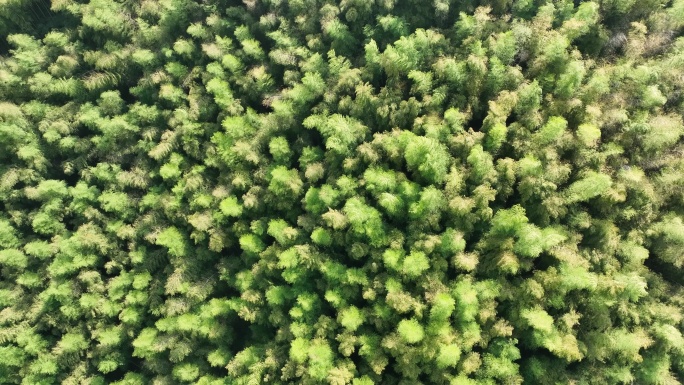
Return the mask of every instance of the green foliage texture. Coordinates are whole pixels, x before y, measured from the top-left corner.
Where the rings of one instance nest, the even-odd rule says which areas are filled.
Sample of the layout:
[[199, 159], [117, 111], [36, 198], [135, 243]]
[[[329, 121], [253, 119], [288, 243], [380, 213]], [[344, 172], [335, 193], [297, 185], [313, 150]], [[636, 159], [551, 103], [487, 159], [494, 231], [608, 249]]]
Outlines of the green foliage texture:
[[412, 384], [682, 384], [684, 373], [684, 0], [88, 0], [0, 0], [0, 384], [228, 385], [257, 384], [407, 385]]

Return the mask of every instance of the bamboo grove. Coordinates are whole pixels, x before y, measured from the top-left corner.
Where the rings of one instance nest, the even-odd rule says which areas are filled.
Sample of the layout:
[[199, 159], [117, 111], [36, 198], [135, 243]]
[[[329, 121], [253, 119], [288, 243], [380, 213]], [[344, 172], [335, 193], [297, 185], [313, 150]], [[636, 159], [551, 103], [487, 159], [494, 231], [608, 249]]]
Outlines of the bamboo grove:
[[1, 0], [0, 5], [0, 384], [216, 384], [681, 384], [684, 379], [684, 0], [431, 0], [200, 0]]

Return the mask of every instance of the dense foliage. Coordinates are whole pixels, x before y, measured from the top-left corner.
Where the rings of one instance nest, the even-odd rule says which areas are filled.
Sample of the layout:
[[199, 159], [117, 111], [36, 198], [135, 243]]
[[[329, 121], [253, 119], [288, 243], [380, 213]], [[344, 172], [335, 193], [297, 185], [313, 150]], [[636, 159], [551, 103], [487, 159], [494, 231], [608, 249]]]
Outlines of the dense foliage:
[[684, 0], [430, 0], [243, 0], [1, 0], [0, 5], [0, 293], [0, 384], [354, 384], [678, 384], [684, 381]]

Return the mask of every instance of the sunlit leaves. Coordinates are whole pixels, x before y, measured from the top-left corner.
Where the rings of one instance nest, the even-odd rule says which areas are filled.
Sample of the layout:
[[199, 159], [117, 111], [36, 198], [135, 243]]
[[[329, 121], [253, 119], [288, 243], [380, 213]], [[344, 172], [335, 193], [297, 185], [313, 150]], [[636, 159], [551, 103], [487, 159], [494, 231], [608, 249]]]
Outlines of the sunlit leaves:
[[311, 238], [313, 241], [315, 243], [322, 246], [330, 246], [332, 243], [332, 238], [330, 233], [328, 230], [319, 227], [314, 230], [311, 235]]
[[397, 330], [401, 338], [405, 341], [410, 344], [414, 344], [422, 341], [425, 336], [425, 333], [423, 328], [417, 320], [413, 319], [405, 320], [398, 322]]
[[428, 270], [430, 266], [428, 257], [422, 252], [413, 252], [404, 258], [402, 265], [402, 273], [409, 277], [413, 278], [417, 278], [427, 270]]
[[352, 306], [342, 310], [339, 317], [341, 325], [347, 329], [351, 331], [357, 330], [364, 320], [364, 318], [361, 312], [358, 308]]
[[239, 7], [181, 0], [139, 3], [51, 1], [11, 1], [0, 8], [0, 70], [0, 334], [0, 377], [10, 383], [196, 383], [200, 384], [321, 383], [362, 385], [392, 383], [675, 383], [682, 368], [680, 269], [684, 266], [681, 89], [681, 1], [561, 1], [417, 2], [352, 0], [320, 5], [305, 1], [246, 1]]
[[330, 116], [312, 115], [306, 118], [303, 123], [304, 126], [311, 129], [315, 128], [325, 137], [325, 147], [329, 150], [340, 155], [349, 155], [354, 145], [360, 144], [369, 130], [362, 123], [355, 119], [337, 114]]
[[178, 365], [173, 368], [173, 376], [178, 379], [182, 381], [187, 381], [189, 382], [194, 380], [198, 377], [200, 372], [199, 368], [196, 364], [186, 363]]
[[384, 239], [384, 234], [383, 223], [381, 215], [377, 210], [363, 202], [360, 198], [351, 198], [344, 204], [343, 212], [351, 225], [352, 230], [356, 233], [366, 235], [371, 243], [382, 243]]
[[538, 139], [540, 145], [547, 145], [556, 142], [561, 138], [565, 131], [567, 127], [568, 123], [563, 117], [553, 116], [544, 125], [536, 135], [537, 141]]
[[15, 229], [11, 225], [8, 221], [0, 219], [0, 245], [4, 248], [9, 248], [19, 246], [19, 240], [17, 237], [17, 233]]
[[271, 171], [271, 178], [268, 189], [279, 196], [289, 196], [296, 197], [300, 195], [303, 187], [303, 183], [299, 176], [298, 171], [294, 169], [288, 169], [283, 166], [279, 166]]
[[451, 295], [447, 293], [441, 293], [435, 296], [434, 302], [432, 306], [430, 311], [430, 315], [431, 319], [436, 320], [444, 321], [449, 319], [455, 309], [455, 301]]
[[605, 174], [590, 172], [585, 177], [574, 182], [566, 189], [565, 193], [569, 202], [580, 202], [588, 200], [604, 193], [611, 187], [612, 183], [611, 177]]
[[589, 124], [581, 124], [577, 129], [577, 136], [580, 142], [581, 143], [586, 146], [591, 146], [595, 145], [598, 140], [600, 139], [601, 135], [599, 128], [593, 125]]
[[492, 155], [484, 150], [482, 146], [478, 145], [471, 150], [467, 158], [467, 162], [471, 169], [471, 175], [473, 180], [477, 183], [484, 181], [489, 175], [492, 175], [494, 168]]
[[186, 255], [187, 250], [186, 248], [187, 246], [181, 233], [177, 228], [173, 227], [169, 227], [163, 231], [158, 235], [156, 240], [156, 244], [166, 247], [171, 255], [178, 257]]
[[277, 137], [272, 139], [269, 143], [269, 151], [276, 161], [276, 162], [283, 163], [288, 161], [291, 155], [291, 151], [289, 145], [287, 141], [284, 137]]
[[28, 259], [26, 255], [20, 251], [15, 249], [5, 249], [0, 251], [0, 265], [13, 268], [20, 271], [27, 267], [28, 263]]
[[220, 202], [219, 207], [220, 211], [225, 215], [231, 217], [239, 217], [243, 211], [243, 207], [239, 203], [236, 197], [231, 196], [224, 199]]
[[424, 137], [418, 137], [407, 134], [404, 139], [406, 142], [405, 157], [408, 168], [422, 178], [431, 183], [441, 184], [445, 179], [449, 165], [449, 156], [443, 145], [433, 139]]

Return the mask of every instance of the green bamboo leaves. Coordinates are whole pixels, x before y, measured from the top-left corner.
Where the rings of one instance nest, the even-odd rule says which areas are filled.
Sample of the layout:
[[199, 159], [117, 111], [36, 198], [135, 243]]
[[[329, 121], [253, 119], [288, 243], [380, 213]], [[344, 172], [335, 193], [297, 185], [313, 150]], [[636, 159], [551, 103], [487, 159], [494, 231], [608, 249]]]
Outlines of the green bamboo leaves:
[[401, 338], [405, 341], [410, 344], [414, 344], [419, 342], [423, 340], [425, 336], [425, 333], [423, 328], [418, 321], [414, 319], [408, 320], [403, 320], [399, 322], [397, 330]]
[[676, 384], [684, 379], [682, 270], [684, 266], [684, 158], [683, 1], [501, 1], [257, 1], [233, 2], [177, 0], [132, 2], [0, 1], [0, 384], [355, 384]]
[[445, 179], [449, 165], [449, 156], [444, 146], [435, 140], [429, 138], [412, 136], [407, 134], [402, 140], [405, 144], [405, 158], [408, 168], [418, 176], [430, 183], [441, 184]]
[[569, 203], [586, 201], [592, 198], [599, 196], [607, 191], [612, 185], [612, 181], [610, 176], [604, 174], [593, 172], [589, 172], [585, 177], [576, 181], [569, 186], [565, 191], [566, 196]]
[[330, 116], [314, 115], [310, 116], [303, 121], [303, 125], [310, 129], [316, 128], [325, 138], [325, 147], [329, 150], [340, 155], [350, 155], [355, 145], [361, 144], [369, 130], [363, 124], [355, 119], [337, 114]]

